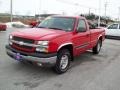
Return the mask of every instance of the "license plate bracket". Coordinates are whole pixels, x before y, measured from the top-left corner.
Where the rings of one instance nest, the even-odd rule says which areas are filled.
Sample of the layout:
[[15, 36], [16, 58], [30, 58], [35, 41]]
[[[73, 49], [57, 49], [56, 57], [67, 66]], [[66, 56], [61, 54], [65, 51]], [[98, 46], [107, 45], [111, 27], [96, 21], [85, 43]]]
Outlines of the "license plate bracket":
[[20, 53], [16, 53], [15, 58], [17, 61], [22, 61], [22, 55], [21, 57]]

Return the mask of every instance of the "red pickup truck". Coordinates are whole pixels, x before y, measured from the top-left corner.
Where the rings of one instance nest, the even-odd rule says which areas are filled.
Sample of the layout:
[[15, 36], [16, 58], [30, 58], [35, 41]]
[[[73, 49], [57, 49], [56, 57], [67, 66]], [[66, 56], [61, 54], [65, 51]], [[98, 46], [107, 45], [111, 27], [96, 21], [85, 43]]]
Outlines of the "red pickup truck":
[[66, 72], [68, 69], [70, 65], [71, 61], [73, 61], [74, 57], [75, 56], [79, 55], [87, 50], [91, 49], [92, 50], [94, 54], [98, 54], [100, 50], [105, 37], [105, 30], [103, 29], [96, 28], [92, 28], [92, 26], [89, 26], [87, 21], [84, 17], [76, 16], [52, 16], [47, 18], [39, 24], [37, 28], [26, 29], [14, 32], [10, 34], [9, 39], [9, 45], [6, 45], [6, 51], [8, 55], [16, 60], [20, 61], [24, 61], [39, 65], [40, 66], [49, 66], [53, 67], [56, 72], [60, 74]]

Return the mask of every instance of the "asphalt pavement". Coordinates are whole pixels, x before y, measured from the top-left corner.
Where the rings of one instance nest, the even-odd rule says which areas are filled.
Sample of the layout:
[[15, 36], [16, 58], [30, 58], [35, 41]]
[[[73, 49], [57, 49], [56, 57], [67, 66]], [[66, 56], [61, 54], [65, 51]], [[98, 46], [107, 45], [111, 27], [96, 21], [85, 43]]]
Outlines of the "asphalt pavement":
[[9, 30], [2, 32], [0, 32], [0, 90], [120, 90], [120, 40], [114, 40], [106, 39], [104, 43], [101, 51], [100, 54], [96, 55], [92, 54], [91, 51], [88, 51], [80, 56], [75, 58], [75, 61], [71, 63], [70, 69], [65, 73], [61, 75], [56, 74], [49, 68], [43, 68], [33, 65], [21, 63], [12, 59], [6, 55], [5, 49], [5, 45], [7, 44], [8, 37], [10, 32], [18, 30], [16, 29], [9, 29]]

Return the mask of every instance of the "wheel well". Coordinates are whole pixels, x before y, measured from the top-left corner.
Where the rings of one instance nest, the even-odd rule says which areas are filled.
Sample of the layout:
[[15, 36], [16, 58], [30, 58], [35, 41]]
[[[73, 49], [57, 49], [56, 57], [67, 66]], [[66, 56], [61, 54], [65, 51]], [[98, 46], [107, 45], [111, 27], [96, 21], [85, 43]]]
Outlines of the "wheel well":
[[100, 40], [102, 41], [102, 36], [100, 36], [99, 39]]
[[[101, 44], [103, 39], [101, 35], [99, 38], [100, 41], [101, 39]], [[102, 44], [101, 45], [102, 47]]]
[[68, 49], [70, 52], [72, 58], [72, 62], [74, 58], [73, 57], [73, 47], [70, 43], [69, 45], [66, 45], [60, 48], [58, 52], [63, 49]]

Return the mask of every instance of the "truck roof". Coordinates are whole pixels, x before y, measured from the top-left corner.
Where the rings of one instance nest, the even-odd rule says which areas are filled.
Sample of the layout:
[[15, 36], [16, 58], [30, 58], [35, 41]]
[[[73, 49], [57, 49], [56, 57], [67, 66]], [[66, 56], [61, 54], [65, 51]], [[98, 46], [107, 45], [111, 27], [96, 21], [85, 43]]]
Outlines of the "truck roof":
[[53, 17], [60, 17], [73, 18], [80, 18], [85, 19], [85, 17], [79, 16], [72, 16], [60, 15], [53, 15]]

